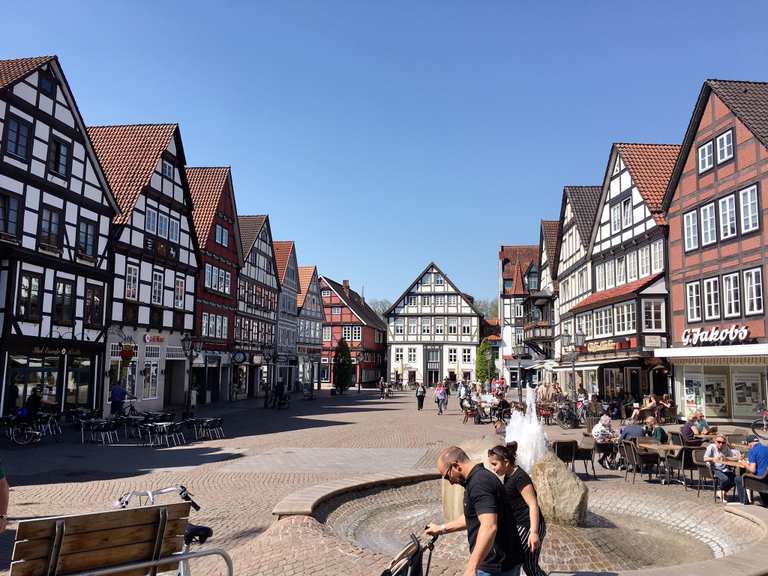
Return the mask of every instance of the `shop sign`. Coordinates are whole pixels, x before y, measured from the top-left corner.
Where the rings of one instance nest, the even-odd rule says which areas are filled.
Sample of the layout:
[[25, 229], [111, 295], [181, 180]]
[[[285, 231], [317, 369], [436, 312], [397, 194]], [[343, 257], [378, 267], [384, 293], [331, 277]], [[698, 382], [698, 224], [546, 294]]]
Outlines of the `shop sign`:
[[264, 360], [263, 355], [259, 354], [254, 354], [252, 357], [252, 363], [255, 365], [259, 365], [263, 364]]
[[245, 352], [241, 351], [237, 351], [232, 354], [232, 362], [235, 364], [241, 364], [246, 362], [248, 358], [247, 354]]
[[611, 340], [602, 340], [604, 341], [588, 342], [587, 341], [586, 346], [587, 352], [594, 353], [598, 352], [613, 351], [618, 348], [618, 342]]
[[662, 337], [658, 335], [652, 336], [645, 336], [644, 339], [645, 347], [650, 348], [659, 348], [663, 347], [662, 341]]
[[164, 343], [165, 341], [165, 337], [160, 335], [153, 335], [148, 333], [144, 335], [144, 342], [148, 344], [153, 343]]
[[747, 339], [749, 335], [749, 328], [745, 325], [738, 325], [734, 324], [727, 328], [722, 328], [715, 326], [708, 329], [697, 328], [685, 329], [682, 333], [682, 342], [684, 346], [688, 346], [707, 345], [725, 343], [740, 343]]

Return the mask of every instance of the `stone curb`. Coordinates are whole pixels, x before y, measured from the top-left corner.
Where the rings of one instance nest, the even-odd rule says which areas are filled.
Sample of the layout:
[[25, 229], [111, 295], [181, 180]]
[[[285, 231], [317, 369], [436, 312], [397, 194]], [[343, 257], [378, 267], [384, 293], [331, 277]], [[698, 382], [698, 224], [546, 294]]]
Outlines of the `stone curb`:
[[758, 525], [763, 530], [763, 537], [739, 552], [725, 557], [706, 561], [681, 565], [618, 572], [616, 576], [679, 576], [683, 574], [742, 576], [768, 576], [768, 509], [757, 506], [730, 505], [725, 507], [726, 512], [739, 516]]
[[282, 499], [272, 510], [272, 514], [278, 520], [290, 516], [311, 516], [318, 505], [331, 498], [348, 492], [371, 488], [377, 486], [394, 485], [437, 479], [440, 477], [437, 473], [417, 470], [403, 470], [403, 471], [369, 474], [336, 480], [312, 486], [298, 491]]

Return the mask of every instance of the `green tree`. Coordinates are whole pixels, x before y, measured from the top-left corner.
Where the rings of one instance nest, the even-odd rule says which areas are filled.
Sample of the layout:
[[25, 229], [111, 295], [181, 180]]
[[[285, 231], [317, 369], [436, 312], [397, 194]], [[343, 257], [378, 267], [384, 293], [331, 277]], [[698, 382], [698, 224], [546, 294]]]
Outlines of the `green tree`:
[[353, 368], [349, 346], [343, 338], [338, 341], [334, 355], [334, 367], [333, 371], [334, 387], [341, 393], [352, 385], [352, 380]]
[[482, 342], [477, 351], [476, 358], [476, 376], [479, 381], [486, 383], [497, 377], [497, 370], [495, 364], [494, 350], [486, 339]]

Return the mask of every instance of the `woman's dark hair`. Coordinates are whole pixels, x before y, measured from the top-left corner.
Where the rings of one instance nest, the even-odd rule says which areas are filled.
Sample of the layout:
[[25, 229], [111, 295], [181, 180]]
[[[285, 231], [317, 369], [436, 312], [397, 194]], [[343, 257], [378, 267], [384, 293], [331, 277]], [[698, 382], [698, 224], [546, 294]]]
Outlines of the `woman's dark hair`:
[[488, 458], [492, 457], [502, 461], [508, 461], [511, 465], [515, 464], [517, 448], [517, 441], [513, 441], [505, 445], [498, 445], [488, 450]]

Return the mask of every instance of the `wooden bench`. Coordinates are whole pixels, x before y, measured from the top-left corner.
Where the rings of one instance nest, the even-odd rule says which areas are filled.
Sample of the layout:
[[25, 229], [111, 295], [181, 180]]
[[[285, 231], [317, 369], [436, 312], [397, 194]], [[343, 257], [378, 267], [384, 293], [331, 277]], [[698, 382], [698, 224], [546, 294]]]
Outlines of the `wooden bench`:
[[9, 576], [102, 576], [108, 574], [119, 574], [123, 576], [141, 576], [176, 570], [180, 560], [216, 554], [224, 557], [231, 576], [233, 572], [231, 560], [224, 550], [208, 549], [190, 553], [182, 553], [191, 503], [182, 502], [168, 505], [143, 507], [98, 513], [29, 520], [18, 523]]

